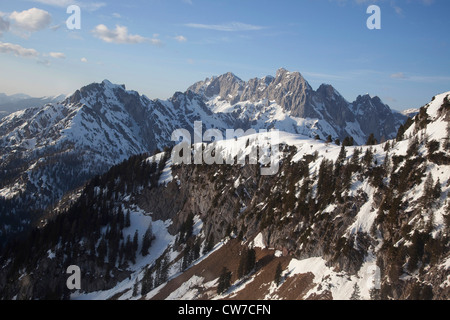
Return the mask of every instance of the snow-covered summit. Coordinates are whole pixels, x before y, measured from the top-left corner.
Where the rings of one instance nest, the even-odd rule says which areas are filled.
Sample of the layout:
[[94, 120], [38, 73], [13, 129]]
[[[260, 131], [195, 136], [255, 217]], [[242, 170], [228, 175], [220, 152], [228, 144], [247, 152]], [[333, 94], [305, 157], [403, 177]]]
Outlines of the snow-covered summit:
[[[231, 113], [241, 120], [249, 119], [248, 126], [253, 126], [269, 128], [273, 127], [293, 133], [305, 133], [311, 137], [318, 135], [324, 140], [330, 135], [333, 140], [338, 139], [342, 140], [349, 136], [353, 137], [354, 141], [359, 144], [364, 144], [372, 132], [378, 141], [395, 137], [398, 127], [406, 120], [405, 116], [393, 111], [376, 96], [364, 95], [360, 96], [353, 102], [348, 102], [332, 85], [324, 84], [314, 91], [300, 72], [292, 72], [280, 67], [275, 76], [266, 76], [261, 79], [255, 78], [245, 82], [230, 73], [199, 82], [187, 89], [202, 95], [205, 102], [214, 113], [223, 112]], [[281, 113], [283, 121], [279, 122]]]

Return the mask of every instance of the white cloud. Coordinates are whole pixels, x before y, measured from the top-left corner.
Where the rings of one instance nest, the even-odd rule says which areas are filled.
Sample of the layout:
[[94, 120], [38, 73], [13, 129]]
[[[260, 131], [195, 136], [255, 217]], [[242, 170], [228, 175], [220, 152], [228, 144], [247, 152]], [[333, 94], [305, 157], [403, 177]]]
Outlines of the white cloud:
[[415, 75], [406, 78], [404, 78], [409, 80], [409, 81], [425, 83], [436, 83], [449, 82], [450, 80], [450, 76], [443, 76], [431, 75], [433, 76], [425, 75]]
[[49, 54], [52, 58], [59, 59], [65, 59], [66, 57], [64, 53], [58, 52], [50, 52]]
[[345, 5], [349, 2], [353, 2], [357, 4], [371, 4], [379, 2], [381, 0], [328, 0], [331, 2], [335, 2], [339, 4], [340, 5]]
[[86, 63], [88, 62], [88, 59], [84, 57], [82, 59], [81, 57], [81, 62]]
[[394, 79], [398, 79], [412, 82], [425, 83], [431, 83], [446, 82], [450, 81], [450, 76], [426, 75], [407, 75], [403, 72], [399, 72], [390, 75], [390, 78]]
[[107, 3], [99, 2], [95, 3], [93, 2], [90, 2], [86, 3], [80, 3], [78, 4], [81, 8], [92, 12], [97, 10], [107, 5], [105, 4]]
[[59, 25], [55, 25], [50, 27], [50, 28], [52, 31], [56, 31], [61, 28], [62, 25], [60, 23]]
[[[396, 0], [329, 0], [330, 2], [334, 2], [338, 4], [339, 5], [343, 6], [349, 3], [355, 3], [359, 5], [367, 5], [377, 3], [385, 3], [389, 2], [391, 7], [396, 13], [396, 14], [400, 16], [404, 16], [404, 12], [402, 8], [398, 5], [397, 4]], [[409, 3], [413, 1], [420, 3], [427, 6], [431, 5], [436, 1], [432, 0], [408, 0], [408, 4]]]
[[39, 3], [51, 6], [63, 8], [66, 8], [71, 5], [77, 5], [81, 8], [85, 9], [89, 11], [93, 11], [97, 10], [102, 7], [106, 6], [106, 3], [102, 2], [83, 2], [71, 0], [28, 0], [30, 1]]
[[9, 15], [10, 19], [14, 21], [14, 26], [27, 31], [33, 32], [44, 29], [50, 25], [51, 21], [51, 15], [47, 11], [35, 8], [31, 8], [31, 9], [20, 12], [15, 11]]
[[155, 45], [161, 45], [161, 40], [154, 38], [150, 39], [139, 35], [133, 35], [128, 33], [128, 28], [124, 26], [116, 25], [116, 28], [113, 30], [108, 29], [108, 27], [102, 24], [100, 24], [93, 29], [92, 32], [94, 35], [96, 37], [107, 43], [126, 44], [149, 43]]
[[61, 7], [68, 7], [69, 5], [74, 4], [74, 1], [68, 0], [30, 0], [30, 1], [39, 3], [52, 6]]
[[200, 29], [205, 29], [219, 31], [231, 32], [242, 31], [254, 31], [263, 29], [266, 27], [260, 26], [247, 24], [239, 22], [231, 22], [229, 23], [214, 25], [203, 24], [191, 23], [185, 25], [188, 27]]
[[37, 57], [40, 53], [34, 49], [28, 49], [16, 44], [0, 42], [0, 53], [11, 53], [17, 56], [24, 57]]
[[37, 63], [42, 65], [46, 67], [50, 67], [51, 63], [46, 59], [37, 59], [36, 61]]
[[392, 74], [389, 76], [393, 79], [405, 79], [407, 78], [405, 74], [403, 72], [400, 72]]
[[187, 42], [187, 38], [181, 35], [177, 36], [175, 38], [176, 41], [181, 42]]
[[0, 14], [0, 35], [1, 37], [3, 33], [9, 30], [10, 24], [9, 22], [3, 19], [3, 15], [4, 15], [1, 11]]

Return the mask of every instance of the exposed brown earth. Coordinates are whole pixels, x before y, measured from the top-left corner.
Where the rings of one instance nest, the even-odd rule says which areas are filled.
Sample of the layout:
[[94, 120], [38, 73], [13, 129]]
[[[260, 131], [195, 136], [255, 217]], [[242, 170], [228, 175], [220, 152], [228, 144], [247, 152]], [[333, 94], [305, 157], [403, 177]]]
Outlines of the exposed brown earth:
[[[286, 270], [291, 260], [290, 256], [283, 256], [277, 257], [274, 250], [255, 248], [257, 262], [255, 270], [247, 279], [237, 279], [237, 272], [242, 253], [246, 246], [236, 239], [231, 240], [221, 248], [211, 254], [205, 259], [184, 272], [184, 273], [169, 281], [151, 300], [163, 300], [168, 298], [173, 292], [179, 288], [190, 279], [195, 276], [203, 278], [202, 284], [191, 286], [190, 291], [198, 291], [194, 299], [201, 300], [207, 300], [216, 295], [217, 285], [206, 287], [203, 285], [219, 278], [224, 266], [232, 272], [232, 287], [229, 293], [222, 299], [233, 300], [259, 300], [263, 299], [290, 300], [300, 300], [307, 299], [306, 293], [316, 285], [312, 282], [314, 277], [312, 273], [294, 275], [294, 276], [285, 275], [280, 285], [274, 290], [274, 277], [278, 263], [281, 263], [282, 269]], [[314, 299], [331, 299], [330, 295], [322, 294], [308, 297]]]

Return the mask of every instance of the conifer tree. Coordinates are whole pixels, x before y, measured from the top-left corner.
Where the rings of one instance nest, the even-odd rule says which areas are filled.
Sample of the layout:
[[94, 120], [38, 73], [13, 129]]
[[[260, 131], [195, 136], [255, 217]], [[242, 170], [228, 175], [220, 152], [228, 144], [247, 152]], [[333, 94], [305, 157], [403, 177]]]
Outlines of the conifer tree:
[[221, 274], [218, 281], [217, 293], [220, 294], [222, 294], [228, 290], [231, 285], [231, 279], [232, 273], [225, 267], [223, 267]]
[[353, 292], [350, 298], [350, 300], [361, 300], [360, 291], [360, 289], [357, 283], [355, 283], [353, 288]]
[[433, 198], [434, 190], [434, 181], [431, 173], [429, 173], [425, 181], [423, 194], [420, 200], [423, 209], [428, 209], [428, 208], [432, 202]]
[[138, 287], [139, 285], [137, 277], [133, 286], [132, 296], [135, 297], [138, 295]]
[[398, 130], [396, 138], [396, 141], [402, 141], [404, 138], [405, 129], [403, 125], [401, 125]]
[[380, 289], [372, 288], [372, 290], [371, 288], [369, 292], [370, 294], [370, 299], [373, 300], [381, 300], [381, 294]]
[[445, 208], [444, 218], [444, 222], [446, 226], [446, 227], [450, 229], [450, 201]]
[[191, 256], [192, 258], [191, 250], [192, 252], [191, 246], [188, 244], [187, 244], [184, 250], [182, 262], [181, 267], [181, 271], [184, 271], [188, 268], [192, 261]]
[[359, 160], [361, 153], [361, 149], [357, 148], [355, 148], [351, 159], [350, 162], [354, 168], [353, 167], [354, 171], [357, 171], [359, 166]]
[[128, 209], [126, 214], [125, 221], [125, 226], [126, 228], [130, 227], [131, 223], [130, 218], [130, 212]]
[[247, 249], [242, 253], [240, 263], [238, 269], [238, 277], [240, 278], [247, 275], [254, 269], [256, 262], [256, 253], [254, 249]]
[[373, 153], [372, 148], [368, 148], [366, 151], [365, 155], [363, 157], [363, 162], [366, 167], [369, 168], [373, 160]]
[[341, 148], [340, 152], [336, 161], [336, 168], [338, 167], [340, 168], [344, 163], [347, 155], [346, 150], [344, 145], [342, 145]]
[[160, 283], [163, 283], [167, 281], [168, 280], [169, 264], [169, 259], [167, 255], [167, 253], [165, 253], [161, 263], [160, 268], [159, 274], [160, 280], [159, 278]]
[[417, 136], [416, 134], [409, 142], [407, 152], [407, 157], [412, 157], [417, 155], [419, 150], [419, 141]]
[[383, 165], [383, 167], [387, 175], [390, 171], [391, 167], [391, 161], [389, 155], [389, 153], [386, 153]]
[[139, 235], [138, 234], [138, 230], [136, 230], [134, 234], [133, 241], [133, 251], [135, 251], [136, 252], [138, 248], [138, 239]]
[[433, 198], [435, 199], [439, 199], [441, 196], [442, 192], [440, 179], [438, 177], [438, 180], [435, 185], [433, 189]]
[[448, 152], [450, 149], [450, 121], [448, 121], [447, 124], [446, 130], [447, 136], [445, 146], [446, 146], [445, 148]]
[[204, 254], [205, 254], [209, 252], [213, 249], [214, 245], [214, 235], [211, 233], [202, 252]]
[[154, 236], [152, 230], [152, 224], [150, 223], [143, 237], [142, 243], [141, 254], [144, 256], [148, 255], [149, 251], [149, 249], [154, 238]]
[[141, 289], [141, 295], [144, 295], [148, 293], [153, 287], [153, 278], [152, 274], [153, 270], [152, 268], [149, 268], [145, 270], [144, 276], [142, 280]]
[[135, 252], [132, 240], [130, 235], [128, 235], [127, 238], [125, 245], [125, 260], [130, 261], [134, 264], [135, 262]]
[[376, 145], [378, 142], [373, 133], [371, 133], [368, 138], [367, 143], [366, 141], [366, 145]]
[[342, 144], [345, 146], [352, 146], [354, 145], [354, 141], [353, 137], [351, 137], [347, 136], [344, 140]]
[[281, 263], [278, 263], [275, 273], [274, 281], [277, 286], [279, 285], [281, 281], [282, 269]]

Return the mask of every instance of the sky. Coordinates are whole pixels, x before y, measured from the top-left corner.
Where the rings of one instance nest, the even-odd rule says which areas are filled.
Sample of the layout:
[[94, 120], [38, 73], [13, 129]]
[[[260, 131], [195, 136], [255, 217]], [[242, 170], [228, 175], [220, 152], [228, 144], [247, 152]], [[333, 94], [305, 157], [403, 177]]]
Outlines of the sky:
[[[38, 97], [72, 93], [82, 86], [107, 79], [152, 98], [168, 99], [177, 91], [185, 91], [191, 84], [212, 76], [232, 72], [243, 80], [277, 74], [276, 70], [282, 67], [292, 71], [299, 71], [315, 90], [323, 83], [332, 84], [349, 101], [354, 101], [358, 95], [368, 93], [372, 96], [378, 96], [393, 109], [400, 110], [420, 107], [429, 102], [433, 96], [450, 90], [450, 0], [201, 0], [14, 0], [0, 0], [0, 91], [7, 94], [24, 93]], [[381, 29], [369, 29], [366, 22], [375, 22], [378, 16]], [[70, 4], [80, 7], [79, 21], [74, 11], [66, 12]], [[368, 10], [371, 5], [379, 6], [379, 16]], [[70, 29], [74, 22], [79, 22], [79, 29]]]

